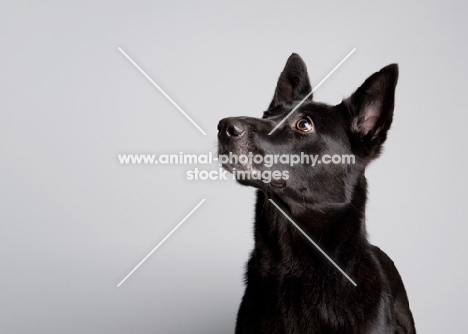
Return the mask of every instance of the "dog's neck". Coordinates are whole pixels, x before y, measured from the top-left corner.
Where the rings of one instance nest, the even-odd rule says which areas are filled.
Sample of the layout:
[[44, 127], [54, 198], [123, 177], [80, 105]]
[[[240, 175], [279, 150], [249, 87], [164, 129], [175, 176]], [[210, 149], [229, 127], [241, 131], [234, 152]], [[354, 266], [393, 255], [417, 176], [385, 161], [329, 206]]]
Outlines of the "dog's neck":
[[[285, 217], [284, 213], [290, 217], [296, 224], [326, 251], [332, 254], [345, 245], [347, 249], [352, 248], [356, 245], [367, 244], [365, 226], [366, 181], [363, 175], [355, 186], [351, 200], [346, 203], [291, 203], [276, 195], [259, 192], [257, 196], [255, 238], [260, 247], [272, 247], [283, 239], [290, 240], [285, 244], [292, 245], [290, 250], [282, 248], [281, 252], [293, 252], [296, 247], [300, 254], [311, 247], [306, 239], [290, 221]], [[283, 214], [271, 201], [280, 207], [284, 212]]]

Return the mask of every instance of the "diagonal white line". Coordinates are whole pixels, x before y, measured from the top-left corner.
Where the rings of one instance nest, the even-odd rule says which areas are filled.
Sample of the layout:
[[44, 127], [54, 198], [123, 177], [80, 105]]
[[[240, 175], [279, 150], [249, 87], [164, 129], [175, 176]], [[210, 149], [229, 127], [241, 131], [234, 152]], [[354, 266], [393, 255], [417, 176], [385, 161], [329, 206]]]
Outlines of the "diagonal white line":
[[119, 287], [146, 261], [163, 243], [181, 226], [203, 203], [206, 199], [204, 199], [184, 218], [183, 218], [181, 222], [176, 226], [174, 228], [151, 252], [144, 258], [140, 262], [121, 282], [116, 286]]
[[312, 91], [301, 100], [296, 107], [287, 114], [273, 129], [268, 135], [271, 135], [283, 122], [301, 106], [322, 84], [324, 82], [328, 79], [330, 75], [334, 73], [354, 52], [356, 49], [355, 47], [342, 61], [335, 66], [332, 71], [328, 73], [329, 74], [313, 88]]
[[337, 264], [313, 241], [286, 213], [271, 199], [268, 200], [288, 219], [305, 237], [326, 257], [341, 273], [356, 287], [357, 285]]
[[153, 84], [170, 102], [188, 119], [203, 135], [207, 135], [182, 109], [182, 108], [173, 101], [159, 86], [130, 58], [119, 46], [118, 49], [135, 67]]

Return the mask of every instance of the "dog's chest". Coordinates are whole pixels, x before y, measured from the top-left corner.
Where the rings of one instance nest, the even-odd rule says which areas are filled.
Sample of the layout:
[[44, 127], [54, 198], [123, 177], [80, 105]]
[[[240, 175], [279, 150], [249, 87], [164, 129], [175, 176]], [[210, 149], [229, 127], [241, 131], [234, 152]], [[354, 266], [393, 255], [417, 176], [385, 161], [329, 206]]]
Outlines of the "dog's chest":
[[[286, 327], [297, 327], [297, 333], [301, 329], [336, 327], [346, 327], [354, 325], [363, 317], [364, 310], [357, 299], [358, 296], [351, 291], [344, 291], [347, 287], [335, 283], [332, 278], [328, 283], [321, 279], [295, 278], [287, 278], [281, 280], [277, 294], [278, 300]], [[350, 286], [349, 289], [355, 288]]]
[[304, 277], [285, 275], [276, 275], [275, 291], [270, 291], [274, 297], [276, 306], [279, 310], [277, 321], [278, 328], [286, 328], [291, 329], [290, 333], [358, 333], [357, 329], [366, 334], [373, 318], [372, 323], [387, 322], [379, 319], [379, 314], [388, 313], [379, 311], [380, 299], [379, 287], [374, 285], [374, 289], [368, 289], [364, 287], [356, 288], [340, 277], [335, 275], [321, 275], [315, 276], [314, 274]]

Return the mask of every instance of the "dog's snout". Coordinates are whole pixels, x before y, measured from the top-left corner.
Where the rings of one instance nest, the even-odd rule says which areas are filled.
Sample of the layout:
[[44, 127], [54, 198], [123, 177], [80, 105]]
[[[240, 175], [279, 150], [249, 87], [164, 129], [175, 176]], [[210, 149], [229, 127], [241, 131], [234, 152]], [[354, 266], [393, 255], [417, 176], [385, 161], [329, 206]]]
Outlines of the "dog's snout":
[[235, 118], [226, 118], [224, 119], [223, 119], [219, 122], [218, 127], [219, 134], [224, 134], [229, 137], [239, 137], [243, 135], [245, 131], [245, 125], [239, 120]]

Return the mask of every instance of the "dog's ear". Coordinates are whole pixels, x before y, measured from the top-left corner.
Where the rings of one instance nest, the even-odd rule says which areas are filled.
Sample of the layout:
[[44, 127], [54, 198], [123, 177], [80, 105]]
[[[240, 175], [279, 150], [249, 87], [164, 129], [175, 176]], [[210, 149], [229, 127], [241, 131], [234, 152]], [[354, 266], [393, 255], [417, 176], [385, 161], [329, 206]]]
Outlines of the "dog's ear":
[[350, 130], [352, 138], [352, 144], [361, 151], [366, 158], [372, 159], [378, 156], [381, 150], [382, 144], [386, 141], [387, 133], [392, 123], [394, 106], [395, 90], [398, 78], [398, 64], [392, 64], [385, 67], [368, 78], [360, 88], [349, 98], [342, 102], [346, 107], [350, 116]]
[[[305, 63], [299, 55], [293, 53], [288, 59], [284, 69], [279, 78], [272, 102], [271, 100], [269, 109], [281, 102], [301, 100], [311, 91], [311, 87]], [[312, 99], [312, 95], [308, 98]]]

